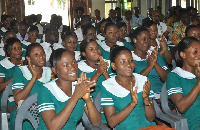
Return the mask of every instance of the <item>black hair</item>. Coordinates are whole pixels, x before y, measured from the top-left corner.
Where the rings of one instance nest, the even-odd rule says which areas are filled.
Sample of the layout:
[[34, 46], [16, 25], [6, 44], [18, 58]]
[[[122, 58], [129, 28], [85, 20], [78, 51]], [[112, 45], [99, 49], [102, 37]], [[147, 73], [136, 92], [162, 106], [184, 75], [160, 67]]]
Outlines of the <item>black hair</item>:
[[11, 17], [9, 18], [13, 18], [9, 15], [2, 15], [1, 18], [3, 23], [7, 18]]
[[78, 15], [78, 11], [81, 10], [84, 14], [84, 8], [82, 7], [78, 7], [76, 8], [76, 12]]
[[7, 31], [6, 31], [3, 37], [4, 40], [5, 38], [7, 35], [7, 34], [12, 33], [16, 34], [14, 31], [11, 30]]
[[120, 7], [116, 7], [115, 10], [115, 11], [120, 10]]
[[10, 52], [14, 43], [17, 42], [19, 42], [21, 44], [20, 40], [17, 38], [14, 37], [7, 39], [6, 44], [5, 43], [4, 49], [6, 56], [10, 57], [8, 56], [10, 56]]
[[81, 21], [82, 23], [86, 22], [91, 21], [91, 17], [88, 15], [84, 15], [81, 17]]
[[142, 25], [144, 27], [148, 28], [153, 25], [158, 25], [152, 20], [147, 20], [143, 22]]
[[56, 68], [58, 63], [61, 59], [62, 54], [65, 52], [67, 52], [73, 55], [71, 52], [63, 48], [59, 48], [59, 49], [53, 51], [53, 52], [50, 57], [50, 61], [51, 67], [52, 67]]
[[110, 49], [110, 61], [114, 63], [115, 63], [115, 60], [119, 54], [123, 51], [127, 51], [131, 53], [131, 51], [127, 48], [123, 46], [113, 45]]
[[32, 27], [31, 25], [28, 31], [29, 32], [38, 31], [39, 33], [38, 27], [36, 25], [32, 25]]
[[183, 65], [183, 60], [180, 55], [180, 52], [185, 52], [185, 50], [189, 48], [193, 42], [199, 42], [200, 44], [200, 41], [193, 37], [186, 37], [182, 39], [177, 46], [177, 50], [175, 56], [176, 64], [178, 67], [182, 67]]
[[12, 20], [10, 24], [11, 29], [13, 30], [13, 26], [17, 26], [15, 25], [19, 22], [16, 20]]
[[104, 33], [106, 33], [107, 28], [110, 26], [116, 26], [118, 29], [117, 25], [111, 22], [110, 22], [106, 23], [106, 24], [104, 28]]
[[24, 21], [22, 21], [18, 23], [18, 26], [26, 26], [28, 29], [28, 24]]
[[149, 32], [146, 27], [141, 27], [143, 26], [136, 28], [137, 29], [132, 29], [129, 34], [129, 36], [132, 42], [133, 42], [133, 39], [136, 38], [137, 38], [138, 34], [139, 36], [141, 32], [145, 31]]
[[186, 27], [185, 34], [186, 38], [188, 36], [188, 32], [192, 29], [194, 28], [198, 28], [200, 31], [200, 27], [197, 25], [190, 25]]
[[33, 48], [37, 47], [41, 47], [43, 50], [43, 47], [38, 43], [31, 43], [31, 44], [27, 46], [26, 51], [25, 57], [30, 57], [30, 54]]
[[131, 12], [132, 14], [131, 10], [126, 10], [125, 15], [126, 16], [128, 12]]
[[116, 25], [119, 29], [123, 27], [127, 27], [126, 23], [124, 22], [118, 22]]
[[179, 15], [180, 19], [184, 14], [189, 14], [189, 11], [187, 9], [183, 8], [181, 9], [179, 9]]
[[64, 41], [70, 36], [74, 36], [78, 41], [78, 38], [75, 32], [66, 32], [62, 35], [61, 39], [62, 37], [62, 41]]
[[95, 27], [92, 25], [88, 23], [89, 24], [85, 24], [82, 28], [82, 31], [83, 35], [86, 35], [89, 29], [94, 29], [96, 31]]
[[83, 40], [80, 44], [80, 50], [81, 58], [84, 59], [86, 58], [82, 55], [82, 52], [85, 52], [86, 48], [90, 42], [91, 42], [95, 41], [96, 43], [96, 40], [89, 38], [87, 38]]

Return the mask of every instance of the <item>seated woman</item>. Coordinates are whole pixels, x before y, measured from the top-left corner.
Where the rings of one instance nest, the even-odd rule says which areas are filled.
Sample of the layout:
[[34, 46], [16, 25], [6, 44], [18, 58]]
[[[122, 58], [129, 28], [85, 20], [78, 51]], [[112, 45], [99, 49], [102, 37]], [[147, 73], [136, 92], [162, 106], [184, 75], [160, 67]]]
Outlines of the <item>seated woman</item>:
[[[44, 67], [46, 62], [46, 56], [44, 51], [42, 47], [39, 43], [35, 43], [28, 46], [27, 45], [26, 54], [26, 59], [28, 62], [28, 67], [27, 65], [23, 66], [21, 66], [15, 70], [13, 77], [12, 86], [15, 102], [15, 108], [11, 114], [10, 119], [10, 129], [13, 130], [14, 130], [15, 118], [17, 112], [17, 108], [19, 108], [23, 100], [24, 100], [29, 96], [30, 96], [35, 93], [38, 93], [39, 89], [40, 90], [44, 83], [46, 83], [50, 81], [51, 79], [51, 69], [47, 67]], [[24, 121], [23, 124], [23, 129], [27, 129], [28, 130], [33, 129], [33, 128], [30, 122], [26, 121]]]
[[[86, 73], [88, 78], [92, 78], [90, 79], [96, 81], [97, 83], [95, 87], [95, 91], [91, 93], [91, 96], [95, 97], [97, 93], [101, 90], [101, 84], [104, 80], [109, 78], [108, 69], [109, 63], [104, 61], [102, 57], [101, 56], [101, 52], [98, 45], [96, 41], [92, 39], [85, 39], [81, 42], [80, 46], [81, 56], [83, 60], [78, 63], [79, 73], [78, 75], [80, 76], [82, 72]], [[110, 69], [109, 69], [110, 71], [112, 70]]]
[[134, 130], [156, 124], [153, 121], [155, 117], [155, 112], [152, 100], [150, 98], [154, 97], [153, 91], [150, 91], [150, 82], [147, 77], [139, 74], [133, 73], [135, 65], [131, 52], [126, 47], [118, 46], [113, 46], [111, 49], [111, 63], [112, 69], [116, 71], [117, 75], [106, 80], [102, 82], [101, 97], [101, 105], [103, 108], [105, 116], [109, 126], [112, 128], [116, 127], [117, 130], [124, 130], [122, 129], [130, 130]]
[[132, 50], [134, 48], [133, 44], [129, 43], [131, 42], [129, 37], [125, 37], [127, 36], [127, 26], [125, 22], [119, 22], [116, 24], [119, 29], [119, 41], [124, 43], [126, 47], [130, 50]]
[[90, 97], [90, 93], [94, 91], [92, 88], [96, 85], [96, 83], [87, 79], [86, 74], [82, 73], [80, 79], [78, 79], [78, 84], [76, 81], [78, 74], [78, 66], [76, 60], [71, 52], [61, 48], [56, 50], [55, 50], [51, 57], [52, 61], [52, 71], [57, 74], [58, 78], [44, 85], [40, 92], [38, 94], [38, 101], [40, 116], [39, 125], [38, 129], [42, 130], [47, 129], [64, 129], [75, 130], [77, 123], [81, 118], [85, 109], [86, 114], [88, 115], [91, 122], [94, 126], [98, 126], [100, 123], [100, 115]]
[[98, 43], [102, 41], [105, 41], [105, 34], [104, 30], [105, 26], [108, 21], [105, 19], [103, 19], [99, 24], [100, 29], [99, 27], [100, 32], [97, 36], [97, 39]]
[[161, 57], [164, 62], [169, 65], [170, 64], [172, 63], [172, 56], [170, 50], [170, 48], [169, 48], [164, 35], [160, 36], [158, 36], [158, 30], [157, 25], [154, 21], [150, 20], [148, 22], [147, 20], [144, 24], [143, 22], [143, 26], [147, 28], [147, 29], [150, 33], [150, 45], [151, 45], [149, 49], [151, 51], [153, 51], [155, 47], [158, 47], [158, 55], [159, 53]]
[[118, 41], [119, 37], [119, 30], [116, 24], [112, 23], [107, 23], [105, 26], [104, 30], [105, 34], [105, 39], [107, 40], [103, 41], [102, 41], [98, 44], [100, 45], [101, 53], [102, 57], [107, 60], [110, 60], [110, 47], [112, 47], [114, 45], [124, 46], [127, 47], [126, 44], [125, 44], [122, 42]]
[[131, 38], [135, 44], [135, 48], [132, 51], [133, 61], [134, 59], [135, 64], [135, 68], [134, 72], [136, 73], [140, 73], [140, 74], [148, 77], [151, 83], [151, 89], [155, 92], [156, 96], [158, 93], [158, 98], [159, 100], [159, 93], [161, 90], [161, 88], [166, 79], [168, 72], [167, 67], [158, 53], [158, 47], [154, 47], [156, 48], [151, 52], [151, 51], [148, 52], [150, 45], [150, 34], [148, 30], [144, 27], [139, 27], [132, 31]]
[[173, 102], [183, 117], [187, 118], [188, 124], [190, 130], [196, 130], [199, 128], [200, 122], [200, 111], [198, 110], [200, 107], [200, 93], [199, 95], [200, 87], [200, 60], [199, 62], [200, 56], [200, 41], [193, 37], [186, 37], [179, 42], [177, 49], [176, 62], [178, 67], [177, 67], [172, 71], [168, 74], [166, 84], [168, 94], [170, 98]]
[[[2, 95], [2, 94], [7, 85], [13, 80], [13, 75], [16, 68], [22, 65], [23, 65], [23, 61], [21, 57], [22, 53], [22, 49], [21, 44], [19, 39], [13, 37], [8, 39], [6, 45], [4, 46], [6, 54], [7, 57], [1, 61], [0, 62], [0, 93], [1, 93], [0, 100]], [[13, 97], [11, 98], [10, 98], [9, 102], [13, 102], [13, 103], [9, 104], [8, 103], [8, 108], [10, 108], [8, 111], [11, 113], [13, 109], [14, 108], [9, 106], [12, 106], [14, 102]]]
[[72, 32], [65, 32], [62, 36], [62, 44], [67, 51], [69, 51], [74, 54], [76, 60], [79, 61], [80, 61], [80, 57], [81, 59], [80, 55], [80, 51], [77, 51], [78, 45], [80, 50], [80, 45], [78, 43], [78, 39], [76, 33]]
[[200, 40], [200, 27], [197, 25], [191, 25], [187, 26], [187, 27], [185, 31], [186, 38], [187, 37], [194, 37], [199, 40]]
[[4, 59], [6, 56], [5, 52], [4, 47], [6, 43], [7, 39], [14, 37], [16, 38], [16, 35], [14, 31], [6, 31], [4, 37], [3, 35], [3, 40], [1, 40], [0, 51], [0, 60]]

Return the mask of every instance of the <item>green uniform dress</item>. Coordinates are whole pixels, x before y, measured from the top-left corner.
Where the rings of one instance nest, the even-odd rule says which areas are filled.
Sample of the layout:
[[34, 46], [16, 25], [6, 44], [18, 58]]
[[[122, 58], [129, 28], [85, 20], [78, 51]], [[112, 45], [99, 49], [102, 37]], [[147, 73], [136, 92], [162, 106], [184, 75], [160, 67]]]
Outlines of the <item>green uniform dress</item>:
[[[32, 75], [28, 68], [28, 66], [19, 66], [21, 67], [17, 68], [16, 69], [13, 76], [12, 86], [12, 90], [22, 90], [27, 84], [31, 79], [32, 77]], [[33, 86], [31, 91], [28, 96], [30, 96], [36, 93], [38, 93], [41, 88], [42, 88], [43, 84], [49, 82], [51, 79], [51, 69], [47, 67], [43, 67], [43, 71], [42, 76], [41, 78], [36, 80]], [[13, 130], [14, 130], [15, 116], [16, 118], [17, 108], [17, 104], [15, 104], [15, 108], [11, 114], [10, 117], [10, 129]], [[24, 121], [23, 124], [23, 130], [29, 130], [33, 129], [33, 128], [30, 122], [26, 121]]]
[[1, 29], [1, 37], [5, 37], [4, 36], [7, 30], [3, 27]]
[[[81, 60], [83, 61], [78, 62], [78, 69], [79, 67], [78, 72], [78, 77], [80, 77], [80, 75], [82, 72], [86, 73], [87, 77], [88, 78], [92, 78], [93, 76], [96, 72], [96, 70], [86, 64], [85, 61]], [[99, 91], [101, 90], [101, 86], [102, 82], [106, 79], [105, 78], [102, 74], [98, 79], [98, 80], [94, 89], [95, 91], [91, 93], [91, 95], [93, 98], [94, 99]], [[111, 68], [109, 65], [108, 69], [108, 73], [111, 77], [113, 74], [111, 70]], [[108, 61], [108, 62], [110, 66], [110, 61]]]
[[[135, 107], [125, 119], [119, 124], [116, 127], [117, 130], [134, 130], [145, 127], [153, 125], [155, 125], [155, 123], [153, 121], [152, 123], [147, 120], [145, 114], [145, 107], [143, 101], [142, 95], [143, 91], [143, 86], [147, 80], [147, 77], [134, 73], [133, 74], [134, 78], [135, 76], [135, 86], [133, 87], [133, 91], [137, 85], [138, 89], [137, 92], [138, 98], [138, 102], [136, 106]], [[103, 82], [102, 85], [103, 86], [101, 92], [101, 106], [104, 107], [115, 107], [115, 112], [117, 113], [123, 110], [132, 100], [130, 91], [127, 90], [117, 83], [115, 77], [112, 77]], [[154, 94], [153, 91], [150, 91], [150, 95], [149, 96], [150, 98], [154, 98]]]
[[[161, 86], [162, 88], [163, 83], [160, 78], [155, 68], [156, 67], [154, 67], [147, 76], [151, 83], [151, 91], [152, 89], [155, 93], [159, 93], [161, 90]], [[136, 55], [135, 56], [134, 51], [132, 51], [132, 55], [135, 65], [134, 73], [135, 71], [135, 73], [139, 73], [143, 70], [148, 66], [147, 59], [146, 57], [146, 59], [142, 59]], [[159, 54], [158, 53], [158, 58], [157, 62], [163, 69], [168, 70], [168, 68], [164, 62], [163, 61]], [[150, 50], [149, 52], [151, 53]]]
[[[101, 51], [101, 55], [104, 59], [109, 60], [110, 60], [110, 47], [106, 45], [106, 43], [107, 42], [103, 41], [99, 43], [99, 46]], [[128, 47], [126, 46], [125, 45], [125, 44], [121, 42], [117, 41], [116, 44], [116, 45], [121, 46], [123, 46]]]
[[[186, 71], [179, 67], [176, 67], [175, 69], [168, 74], [166, 84], [167, 90], [169, 97], [174, 94], [182, 94], [184, 97], [187, 96], [196, 84], [197, 83], [197, 79], [195, 75], [187, 71]], [[200, 121], [200, 110], [199, 112], [200, 106], [200, 95], [199, 93], [196, 99], [192, 105], [186, 112], [186, 113], [180, 115], [182, 116], [186, 118], [187, 118], [188, 125], [190, 130], [197, 130], [199, 129]]]
[[[40, 113], [42, 112], [45, 111], [54, 110], [56, 113], [56, 115], [60, 113], [66, 105], [70, 99], [72, 97], [69, 97], [57, 86], [56, 81], [57, 79], [54, 80], [48, 83], [44, 84], [44, 86], [38, 94], [38, 100], [37, 98], [39, 110]], [[85, 101], [82, 99], [80, 99], [76, 104], [76, 105], [71, 114], [68, 120], [64, 126], [63, 125], [62, 130], [75, 130], [76, 128], [77, 123], [81, 118], [83, 114], [84, 110]], [[47, 130], [47, 128], [44, 121], [43, 120], [41, 114], [40, 114], [39, 118], [39, 127], [36, 129], [41, 130]], [[76, 82], [73, 82], [72, 85], [72, 95], [73, 95], [75, 88]]]
[[[6, 58], [0, 61], [0, 78], [4, 78], [4, 81], [8, 81], [11, 77], [12, 78], [14, 73], [13, 73], [18, 66], [13, 64], [13, 63], [9, 61], [9, 57], [6, 57]], [[7, 106], [8, 108], [16, 103], [13, 101], [13, 98], [8, 98], [11, 100], [8, 100], [8, 106]], [[1, 99], [3, 92], [2, 93], [0, 97], [0, 99]], [[0, 104], [1, 106], [1, 101]]]
[[[160, 44], [160, 43], [156, 37], [156, 41], [158, 46], [158, 52], [160, 52], [161, 51]], [[164, 53], [161, 57], [163, 61], [167, 64], [166, 61], [165, 55]], [[152, 51], [153, 51], [155, 47], [151, 46], [150, 46], [149, 50]], [[170, 51], [170, 49], [166, 41], [166, 46], [168, 51]]]

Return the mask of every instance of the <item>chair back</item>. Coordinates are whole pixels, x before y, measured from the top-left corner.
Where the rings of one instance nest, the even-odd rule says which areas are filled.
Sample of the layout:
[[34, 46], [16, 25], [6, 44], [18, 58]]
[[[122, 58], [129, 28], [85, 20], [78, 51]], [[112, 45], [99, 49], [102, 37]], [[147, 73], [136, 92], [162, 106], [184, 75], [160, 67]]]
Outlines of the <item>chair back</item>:
[[35, 129], [37, 129], [38, 125], [37, 121], [33, 115], [29, 112], [29, 109], [32, 105], [33, 104], [37, 102], [37, 99], [38, 93], [36, 93], [32, 95], [27, 98], [22, 104], [18, 110], [15, 121], [15, 129], [18, 130], [22, 130], [22, 126], [23, 122], [25, 119], [29, 120], [34, 128]]

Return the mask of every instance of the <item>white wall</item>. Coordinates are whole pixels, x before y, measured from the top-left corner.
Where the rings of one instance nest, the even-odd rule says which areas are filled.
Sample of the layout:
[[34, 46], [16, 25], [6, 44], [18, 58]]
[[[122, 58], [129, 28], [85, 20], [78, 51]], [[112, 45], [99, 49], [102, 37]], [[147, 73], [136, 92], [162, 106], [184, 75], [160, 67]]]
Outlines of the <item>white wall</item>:
[[95, 9], [99, 9], [101, 14], [102, 15], [100, 16], [105, 18], [105, 0], [92, 0], [92, 16], [95, 16], [95, 12], [94, 14]]

